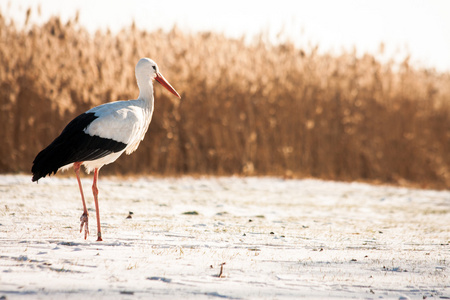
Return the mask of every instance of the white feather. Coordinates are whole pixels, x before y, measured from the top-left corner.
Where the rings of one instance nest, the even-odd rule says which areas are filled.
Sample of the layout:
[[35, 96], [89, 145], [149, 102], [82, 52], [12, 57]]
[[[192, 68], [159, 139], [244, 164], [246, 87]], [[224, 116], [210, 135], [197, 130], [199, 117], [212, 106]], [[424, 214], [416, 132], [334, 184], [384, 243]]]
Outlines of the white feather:
[[103, 104], [88, 111], [85, 113], [94, 113], [97, 118], [83, 131], [92, 136], [97, 136], [110, 139], [130, 145], [137, 140], [142, 140], [147, 130], [151, 120], [152, 115], [152, 111], [146, 101], [138, 99], [139, 100], [120, 101]]

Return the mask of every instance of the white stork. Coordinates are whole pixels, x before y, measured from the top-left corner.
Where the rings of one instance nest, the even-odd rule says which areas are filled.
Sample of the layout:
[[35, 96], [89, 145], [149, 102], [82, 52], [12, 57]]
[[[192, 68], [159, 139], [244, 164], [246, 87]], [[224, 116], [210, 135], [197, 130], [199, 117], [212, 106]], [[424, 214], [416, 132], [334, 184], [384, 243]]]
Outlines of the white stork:
[[83, 205], [83, 213], [80, 219], [80, 234], [85, 229], [85, 240], [89, 234], [88, 219], [88, 214], [79, 174], [81, 165], [85, 166], [87, 173], [94, 171], [93, 183], [92, 187], [96, 210], [97, 224], [97, 241], [102, 241], [98, 200], [98, 190], [97, 185], [99, 169], [104, 165], [112, 163], [123, 153], [130, 154], [135, 151], [144, 137], [150, 124], [154, 107], [153, 80], [157, 81], [173, 94], [181, 99], [180, 96], [159, 71], [157, 64], [152, 59], [143, 58], [136, 64], [135, 73], [140, 92], [138, 99], [125, 101], [118, 101], [104, 104], [93, 108], [80, 115], [71, 121], [57, 138], [47, 147], [38, 154], [33, 162], [32, 170], [33, 176], [31, 181], [37, 181], [41, 178], [55, 173], [59, 170], [64, 170], [73, 166], [77, 178]]

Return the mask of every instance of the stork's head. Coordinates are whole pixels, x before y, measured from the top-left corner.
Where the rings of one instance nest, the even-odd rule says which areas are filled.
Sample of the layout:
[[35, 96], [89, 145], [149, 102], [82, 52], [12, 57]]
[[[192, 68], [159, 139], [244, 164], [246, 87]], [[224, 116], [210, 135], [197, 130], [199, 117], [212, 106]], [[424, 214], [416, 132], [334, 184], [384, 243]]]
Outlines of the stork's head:
[[141, 58], [136, 65], [135, 72], [138, 83], [139, 84], [144, 81], [144, 82], [150, 80], [155, 80], [159, 82], [163, 86], [173, 94], [178, 97], [181, 98], [179, 94], [176, 91], [170, 84], [163, 76], [159, 71], [157, 64], [152, 60], [148, 58]]

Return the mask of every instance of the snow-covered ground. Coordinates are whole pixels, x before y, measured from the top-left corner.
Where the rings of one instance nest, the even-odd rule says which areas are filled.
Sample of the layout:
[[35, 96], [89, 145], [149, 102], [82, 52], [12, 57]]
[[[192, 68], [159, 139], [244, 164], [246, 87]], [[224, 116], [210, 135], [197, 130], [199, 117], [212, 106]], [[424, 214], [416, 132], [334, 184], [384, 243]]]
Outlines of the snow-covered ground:
[[[285, 180], [277, 178], [241, 178], [235, 177], [203, 178], [163, 178], [143, 177], [127, 179], [100, 177], [100, 208], [104, 242], [96, 242], [95, 210], [90, 210], [90, 235], [86, 241], [78, 231], [82, 206], [75, 178], [44, 178], [37, 184], [31, 183], [31, 176], [0, 175], [0, 299], [92, 299], [216, 299], [355, 298], [390, 299], [449, 299], [450, 292], [450, 192], [340, 183], [315, 180]], [[90, 187], [92, 177], [84, 176], [83, 182], [89, 208], [94, 208]], [[219, 275], [222, 262], [224, 271]], [[131, 210], [132, 218], [127, 218]]]

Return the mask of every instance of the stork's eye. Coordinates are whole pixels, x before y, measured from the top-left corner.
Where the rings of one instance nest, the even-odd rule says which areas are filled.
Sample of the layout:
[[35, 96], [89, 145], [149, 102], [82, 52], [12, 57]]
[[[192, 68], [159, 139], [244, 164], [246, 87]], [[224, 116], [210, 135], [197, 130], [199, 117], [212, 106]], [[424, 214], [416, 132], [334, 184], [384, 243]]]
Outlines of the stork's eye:
[[156, 70], [156, 66], [152, 66], [154, 70], [155, 72]]

